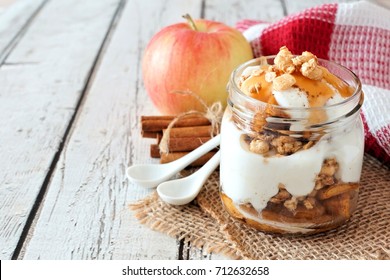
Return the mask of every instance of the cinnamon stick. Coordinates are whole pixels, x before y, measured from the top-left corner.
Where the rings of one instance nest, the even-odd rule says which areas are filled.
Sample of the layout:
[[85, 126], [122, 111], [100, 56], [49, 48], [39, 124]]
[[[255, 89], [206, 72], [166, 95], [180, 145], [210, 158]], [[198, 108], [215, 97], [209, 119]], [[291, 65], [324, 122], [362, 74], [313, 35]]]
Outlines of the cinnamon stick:
[[160, 140], [161, 138], [161, 134], [163, 133], [159, 132], [155, 132], [145, 131], [141, 131], [141, 136], [144, 138], [158, 138], [160, 135]]
[[[189, 153], [187, 152], [172, 152], [174, 153], [162, 154], [161, 155], [160, 163], [168, 163], [178, 159]], [[210, 160], [213, 155], [215, 155], [215, 152], [211, 151], [213, 152], [209, 152], [195, 161], [190, 164], [190, 166], [195, 167], [204, 165], [208, 160]]]
[[[172, 138], [169, 140], [168, 147], [169, 152], [189, 152], [199, 147], [212, 138], [210, 137], [181, 137], [179, 138]], [[152, 144], [150, 147], [150, 157], [153, 158], [160, 158], [159, 142], [159, 140], [157, 144]]]
[[[175, 127], [171, 129], [169, 137], [170, 139], [174, 138], [187, 137], [208, 137], [211, 135], [212, 131], [212, 127], [210, 124], [209, 126], [205, 126], [185, 127]], [[163, 130], [164, 134], [165, 130]]]
[[179, 138], [172, 138], [170, 139], [168, 144], [168, 148], [170, 152], [186, 152], [191, 151], [197, 148], [202, 145], [206, 142], [212, 138], [210, 137], [181, 137]]
[[[176, 116], [141, 116], [141, 135], [145, 138], [155, 138], [157, 143], [150, 146], [150, 156], [153, 158], [160, 158], [160, 163], [167, 163], [178, 159], [210, 140], [212, 132], [212, 127], [209, 120], [207, 118], [200, 116], [186, 116], [176, 122], [170, 132], [168, 145], [169, 153], [167, 154], [160, 154], [159, 145], [163, 134], [168, 126]], [[205, 164], [217, 151], [213, 150], [197, 160], [193, 162], [190, 166], [200, 166]]]
[[[172, 117], [172, 120], [169, 116], [165, 118], [158, 118], [152, 119], [144, 118], [146, 117], [141, 118], [141, 130], [151, 132], [160, 131], [164, 129], [166, 129], [173, 119]], [[210, 122], [207, 118], [199, 116], [195, 116], [197, 117], [186, 117], [177, 121], [174, 126], [175, 127], [184, 127], [199, 126], [208, 125], [211, 123]]]
[[141, 116], [141, 124], [143, 121], [156, 120], [172, 120], [176, 117], [174, 116], [167, 115], [163, 115], [161, 116]]
[[160, 152], [158, 144], [152, 144], [150, 147], [150, 157], [153, 158], [160, 158]]

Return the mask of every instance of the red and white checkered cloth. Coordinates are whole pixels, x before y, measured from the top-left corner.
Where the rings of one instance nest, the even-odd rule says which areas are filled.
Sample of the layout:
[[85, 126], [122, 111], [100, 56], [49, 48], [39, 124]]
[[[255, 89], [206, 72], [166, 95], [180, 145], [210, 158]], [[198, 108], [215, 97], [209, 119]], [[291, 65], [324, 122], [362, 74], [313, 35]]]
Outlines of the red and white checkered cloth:
[[305, 10], [297, 14], [286, 17], [279, 21], [271, 24], [262, 21], [244, 20], [237, 23], [237, 27], [251, 43], [255, 56], [276, 54], [281, 46], [285, 45], [294, 53], [299, 54], [303, 51], [310, 51], [319, 57], [340, 63], [355, 72], [362, 81], [365, 98], [362, 113], [365, 130], [365, 148], [367, 152], [373, 155], [385, 164], [390, 166], [390, 10], [369, 2], [361, 2], [337, 4], [327, 4]]

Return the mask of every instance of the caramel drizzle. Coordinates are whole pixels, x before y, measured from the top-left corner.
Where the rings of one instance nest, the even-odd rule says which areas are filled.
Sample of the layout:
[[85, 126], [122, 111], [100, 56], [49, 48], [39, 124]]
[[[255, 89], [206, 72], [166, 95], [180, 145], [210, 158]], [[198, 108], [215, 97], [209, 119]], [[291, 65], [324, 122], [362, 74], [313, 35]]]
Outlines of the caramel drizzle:
[[[342, 80], [328, 71], [325, 67], [321, 67], [323, 71], [323, 79], [318, 81], [309, 79], [301, 74], [299, 71], [292, 74], [297, 82], [293, 86], [299, 88], [307, 94], [310, 107], [323, 107], [329, 99], [334, 95], [334, 88], [338, 91], [343, 98], [347, 98], [353, 94], [353, 88], [349, 86]], [[257, 76], [251, 76], [242, 83], [241, 88], [245, 93], [253, 98], [272, 105], [279, 105], [272, 93], [272, 82], [267, 82], [265, 79], [265, 71], [261, 75]], [[315, 124], [316, 123], [320, 123], [326, 121], [327, 115], [325, 111], [321, 110], [312, 111], [309, 116], [309, 123]], [[252, 86], [258, 83], [261, 83], [261, 89], [259, 93], [251, 93], [249, 90]], [[267, 66], [265, 65], [260, 68], [266, 71]]]
[[[321, 67], [323, 71], [323, 79], [318, 81], [309, 79], [303, 76], [299, 71], [292, 74], [296, 80], [295, 86], [306, 92], [310, 106], [311, 107], [323, 107], [329, 99], [334, 95], [334, 88], [338, 91], [343, 98], [351, 96], [354, 90], [346, 84], [343, 80], [332, 74], [325, 68]], [[270, 83], [265, 80], [265, 73], [263, 73], [259, 76], [251, 76], [243, 82], [241, 88], [246, 94], [256, 99], [269, 104], [278, 105], [272, 93], [272, 82]], [[250, 93], [248, 89], [257, 83], [261, 83], [261, 91], [258, 93]]]

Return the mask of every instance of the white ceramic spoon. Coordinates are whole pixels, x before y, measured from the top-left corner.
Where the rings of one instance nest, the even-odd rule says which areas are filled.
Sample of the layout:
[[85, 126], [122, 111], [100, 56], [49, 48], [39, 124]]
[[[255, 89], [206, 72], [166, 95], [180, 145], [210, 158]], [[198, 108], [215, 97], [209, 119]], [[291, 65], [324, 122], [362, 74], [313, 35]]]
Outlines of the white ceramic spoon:
[[146, 188], [153, 188], [157, 186], [161, 183], [167, 180], [194, 161], [216, 147], [220, 144], [220, 135], [217, 135], [207, 142], [201, 146], [191, 152], [185, 156], [175, 161], [169, 163], [163, 164], [146, 164], [134, 165], [130, 167], [126, 170], [127, 177], [132, 181]]
[[170, 204], [177, 205], [183, 205], [191, 202], [197, 196], [205, 182], [210, 175], [216, 168], [220, 162], [220, 152], [218, 151], [210, 160], [197, 171], [189, 176], [179, 179], [164, 182], [160, 184], [157, 188], [158, 194], [162, 200]]

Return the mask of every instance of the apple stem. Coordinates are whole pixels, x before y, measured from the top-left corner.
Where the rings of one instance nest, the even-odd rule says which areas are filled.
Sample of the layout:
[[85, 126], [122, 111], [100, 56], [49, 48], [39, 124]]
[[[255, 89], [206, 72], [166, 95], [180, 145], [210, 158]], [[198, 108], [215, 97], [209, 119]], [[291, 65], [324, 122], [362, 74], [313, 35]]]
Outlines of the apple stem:
[[181, 17], [185, 18], [188, 22], [188, 23], [190, 26], [194, 31], [198, 31], [198, 29], [195, 23], [192, 18], [189, 14], [186, 14]]

